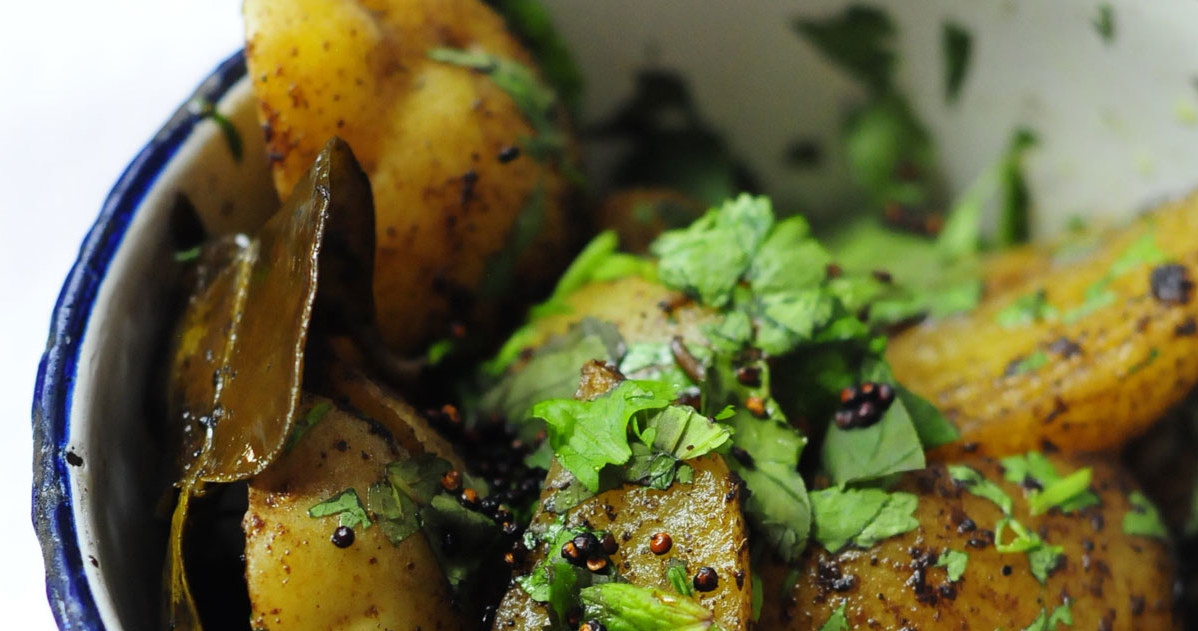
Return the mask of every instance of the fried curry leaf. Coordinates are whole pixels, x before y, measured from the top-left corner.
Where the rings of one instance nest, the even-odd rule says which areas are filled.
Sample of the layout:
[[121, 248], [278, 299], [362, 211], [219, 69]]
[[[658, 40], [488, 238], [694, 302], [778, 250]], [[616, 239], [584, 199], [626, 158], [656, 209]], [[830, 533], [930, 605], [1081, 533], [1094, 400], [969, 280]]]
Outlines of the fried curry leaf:
[[315, 310], [355, 326], [370, 322], [373, 311], [371, 281], [374, 247], [374, 218], [369, 185], [346, 144], [335, 139], [326, 146], [283, 207], [264, 226], [234, 262], [220, 271], [211, 283], [189, 301], [177, 338], [172, 377], [171, 409], [174, 417], [184, 422], [183, 470], [195, 469], [198, 480], [231, 482], [258, 474], [281, 453], [296, 417], [308, 327]]

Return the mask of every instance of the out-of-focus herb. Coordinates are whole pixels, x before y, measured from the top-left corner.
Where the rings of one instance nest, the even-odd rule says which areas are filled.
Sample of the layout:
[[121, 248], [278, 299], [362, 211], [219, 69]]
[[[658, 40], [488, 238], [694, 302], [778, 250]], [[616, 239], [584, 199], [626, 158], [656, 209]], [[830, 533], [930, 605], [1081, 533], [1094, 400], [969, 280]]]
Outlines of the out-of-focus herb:
[[568, 47], [555, 28], [551, 17], [540, 0], [487, 0], [507, 21], [509, 26], [533, 54], [541, 71], [572, 115], [578, 115], [584, 85], [584, 78]]
[[830, 616], [819, 629], [819, 631], [849, 631], [850, 628], [846, 616], [846, 606], [843, 602]]
[[229, 118], [217, 111], [215, 104], [204, 99], [195, 99], [189, 105], [189, 111], [200, 120], [210, 120], [218, 126], [235, 162], [240, 163], [244, 152], [242, 139], [239, 131]]
[[284, 453], [289, 452], [307, 432], [317, 425], [332, 409], [332, 403], [328, 401], [321, 401], [311, 407], [303, 417], [297, 419], [289, 435], [284, 447]]
[[1167, 540], [1169, 536], [1168, 530], [1164, 523], [1156, 506], [1142, 492], [1134, 491], [1128, 496], [1132, 508], [1123, 516], [1122, 529], [1125, 534], [1157, 538]]
[[967, 567], [969, 557], [966, 552], [950, 549], [945, 549], [940, 552], [936, 567], [945, 567], [948, 578], [950, 582], [958, 582], [963, 575]]
[[953, 22], [945, 22], [942, 26], [942, 54], [945, 65], [945, 97], [948, 102], [954, 102], [958, 99], [960, 91], [968, 72], [972, 54], [972, 35], [965, 27]]
[[795, 23], [795, 28], [807, 41], [832, 61], [874, 89], [880, 91], [889, 87], [895, 62], [895, 56], [891, 49], [895, 30], [888, 14], [881, 9], [853, 4], [840, 15], [820, 20], [800, 20]]
[[1049, 363], [1049, 359], [1048, 354], [1042, 350], [1037, 350], [1024, 357], [1020, 358], [1012, 362], [1008, 366], [1004, 374], [1006, 376], [1016, 376], [1035, 372]]
[[995, 318], [998, 323], [1005, 328], [1015, 328], [1032, 324], [1057, 317], [1057, 310], [1048, 303], [1046, 290], [1040, 289], [1034, 292], [1017, 297], [1006, 307], [997, 313]]
[[1113, 7], [1107, 2], [1103, 2], [1098, 6], [1096, 15], [1092, 21], [1092, 25], [1105, 44], [1110, 44], [1114, 42], [1116, 34], [1115, 16]]

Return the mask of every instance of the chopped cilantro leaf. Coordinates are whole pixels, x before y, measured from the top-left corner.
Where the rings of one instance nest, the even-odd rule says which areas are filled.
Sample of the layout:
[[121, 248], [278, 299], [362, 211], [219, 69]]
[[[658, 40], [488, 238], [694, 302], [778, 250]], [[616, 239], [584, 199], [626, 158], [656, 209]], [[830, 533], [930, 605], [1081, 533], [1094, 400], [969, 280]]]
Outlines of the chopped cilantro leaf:
[[940, 554], [936, 566], [945, 568], [949, 582], [958, 582], [963, 575], [966, 569], [969, 558], [967, 552], [950, 549], [944, 549]]
[[759, 294], [810, 289], [819, 286], [826, 276], [826, 267], [831, 261], [830, 255], [810, 234], [810, 229], [805, 219], [800, 216], [794, 216], [776, 224], [756, 254], [747, 275], [753, 291]]
[[1084, 318], [1098, 310], [1115, 302], [1117, 296], [1108, 288], [1114, 280], [1141, 266], [1157, 265], [1166, 261], [1167, 255], [1157, 246], [1153, 231], [1150, 227], [1146, 232], [1133, 242], [1114, 260], [1104, 276], [1086, 288], [1083, 304], [1063, 313], [1062, 320], [1067, 323], [1072, 323]]
[[295, 423], [287, 439], [284, 449], [285, 453], [290, 452], [306, 433], [314, 427], [332, 410], [333, 406], [331, 402], [327, 401], [321, 401], [314, 405], [300, 418]]
[[910, 531], [918, 527], [920, 523], [913, 516], [918, 501], [915, 495], [901, 492], [891, 493], [876, 488], [846, 489], [833, 487], [809, 493], [813, 512], [814, 526], [814, 536], [829, 552], [836, 553], [850, 543], [862, 548], [868, 548], [883, 539]]
[[441, 477], [452, 467], [448, 462], [432, 454], [426, 453], [415, 455], [407, 459], [391, 462], [386, 467], [386, 477], [391, 486], [417, 504], [423, 506], [429, 504], [441, 490]]
[[840, 606], [835, 610], [819, 629], [819, 631], [849, 631], [850, 628], [846, 616], [846, 605], [842, 602]]
[[362, 525], [367, 528], [371, 525], [371, 521], [356, 491], [352, 488], [347, 488], [336, 495], [315, 505], [308, 509], [308, 517], [317, 518], [335, 515], [339, 516], [339, 525], [352, 528]]
[[688, 406], [672, 405], [647, 418], [644, 429], [638, 432], [644, 443], [674, 458], [683, 460], [702, 456], [724, 446], [730, 439], [732, 432], [728, 426], [717, 423]]
[[668, 286], [693, 293], [704, 303], [716, 307], [722, 307], [731, 300], [733, 290], [749, 267], [753, 256], [773, 225], [774, 215], [768, 198], [742, 195], [711, 211], [688, 227], [663, 233], [651, 246], [651, 251], [659, 257], [658, 272], [661, 281]]
[[542, 429], [539, 423], [526, 423], [535, 404], [547, 399], [572, 397], [578, 388], [580, 368], [591, 360], [619, 361], [624, 352], [624, 344], [615, 326], [586, 317], [564, 334], [543, 345], [521, 369], [504, 376], [498, 383], [484, 393], [480, 401], [480, 409], [498, 413], [520, 429], [520, 436], [530, 439]]
[[[428, 505], [420, 508], [420, 516], [424, 531], [444, 574], [452, 587], [460, 591], [467, 582], [480, 579], [478, 570], [499, 539], [499, 531], [494, 522], [480, 513], [462, 506], [453, 496], [441, 493], [434, 496]], [[453, 533], [452, 546], [446, 539], [446, 533]]]
[[716, 628], [711, 612], [694, 600], [660, 590], [623, 583], [611, 582], [581, 589], [580, 595], [584, 606], [586, 619], [597, 619], [611, 631], [703, 631]]
[[[1054, 467], [1043, 454], [1033, 451], [1026, 454], [1006, 457], [1001, 460], [1004, 471], [1004, 478], [1027, 489], [1030, 510], [1033, 515], [1038, 515], [1055, 507], [1066, 513], [1077, 511], [1100, 503], [1099, 498], [1093, 492], [1088, 490], [1091, 478], [1091, 469], [1086, 467], [1064, 477], [1060, 476]], [[1038, 488], [1029, 488], [1029, 478]]]
[[898, 398], [906, 409], [913, 423], [921, 443], [926, 451], [959, 440], [960, 434], [956, 427], [931, 403], [896, 382], [895, 388]]
[[694, 591], [691, 580], [686, 571], [686, 564], [677, 558], [672, 558], [669, 563], [667, 570], [667, 579], [676, 592], [685, 597], [694, 597]]
[[[1043, 585], [1046, 581], [1049, 574], [1059, 566], [1063, 551], [1061, 546], [1051, 545], [1043, 541], [1039, 535], [1029, 530], [1018, 521], [1010, 517], [1004, 517], [996, 524], [994, 546], [999, 553], [1026, 553], [1031, 573]], [[1008, 527], [1014, 535], [1010, 542], [1003, 541]]]
[[836, 485], [875, 480], [895, 473], [923, 469], [926, 465], [923, 446], [910, 416], [902, 400], [896, 398], [879, 421], [868, 427], [845, 430], [834, 425], [830, 426], [821, 450], [822, 463]]
[[511, 28], [534, 55], [542, 72], [570, 111], [576, 114], [580, 104], [584, 82], [582, 73], [565, 42], [554, 27], [551, 17], [540, 0], [488, 0], [504, 16]]
[[1129, 497], [1131, 508], [1124, 516], [1122, 524], [1123, 533], [1130, 535], [1152, 537], [1165, 540], [1169, 540], [1169, 532], [1162, 519], [1158, 510], [1148, 497], [1139, 491], [1133, 491]]
[[1005, 328], [1015, 328], [1030, 325], [1041, 321], [1054, 319], [1057, 315], [1057, 310], [1047, 302], [1047, 292], [1043, 289], [1039, 290], [1016, 298], [1006, 307], [997, 313], [995, 318], [998, 323]]
[[[850, 175], [868, 195], [871, 202], [878, 207], [891, 203], [919, 206], [929, 203], [933, 194], [934, 148], [927, 130], [917, 117], [907, 99], [894, 92], [884, 92], [849, 114], [843, 128], [843, 137]], [[914, 177], [897, 177], [896, 173], [904, 171], [913, 173]]]
[[1031, 225], [1030, 214], [1030, 193], [1022, 172], [1022, 164], [1025, 153], [1037, 143], [1036, 135], [1028, 129], [1020, 128], [1014, 132], [1005, 155], [999, 164], [998, 181], [1000, 192], [1000, 206], [996, 239], [1000, 246], [1007, 246], [1027, 242], [1030, 236]]
[[1010, 514], [1013, 508], [1012, 499], [999, 486], [982, 476], [976, 469], [963, 465], [948, 465], [948, 471], [951, 478], [959, 483], [971, 493], [982, 498], [987, 499], [996, 504], [1004, 514]]
[[1057, 607], [1050, 613], [1046, 609], [1042, 608], [1038, 617], [1027, 627], [1022, 631], [1053, 631], [1062, 625], [1072, 626], [1073, 622], [1070, 607], [1070, 603], [1067, 601]]
[[1033, 373], [1048, 364], [1049, 360], [1048, 354], [1042, 350], [1037, 350], [1025, 357], [1019, 358], [1008, 365], [1004, 376], [1014, 376]]
[[[677, 363], [669, 343], [655, 343], [643, 342], [629, 345], [627, 351], [618, 366], [619, 372], [626, 377], [632, 379], [649, 379], [668, 383], [677, 391], [697, 385]], [[704, 362], [707, 352], [704, 346], [692, 345], [687, 348], [700, 362]]]
[[432, 60], [472, 69], [486, 74], [502, 90], [509, 96], [534, 131], [534, 137], [524, 139], [525, 150], [536, 160], [559, 159], [565, 151], [566, 137], [557, 120], [557, 98], [553, 91], [541, 83], [532, 69], [518, 62], [481, 51], [471, 51], [449, 48], [434, 48], [427, 53]]
[[376, 483], [369, 488], [367, 502], [369, 510], [374, 516], [381, 530], [391, 543], [397, 546], [409, 536], [420, 530], [421, 526], [417, 507], [406, 494], [397, 492], [389, 483]]
[[605, 395], [591, 401], [581, 401], [570, 399], [551, 399], [541, 401], [533, 407], [532, 416], [545, 420], [548, 427], [549, 441], [559, 461], [589, 490], [596, 491], [599, 487], [599, 471], [607, 464], [624, 464], [632, 455], [628, 440], [628, 426], [634, 415], [641, 411], [663, 409], [671, 404], [673, 395], [668, 386], [659, 382], [626, 380]]
[[942, 27], [942, 54], [945, 65], [945, 98], [950, 103], [956, 101], [967, 74], [972, 55], [972, 37], [969, 31], [961, 25], [951, 22], [945, 22]]

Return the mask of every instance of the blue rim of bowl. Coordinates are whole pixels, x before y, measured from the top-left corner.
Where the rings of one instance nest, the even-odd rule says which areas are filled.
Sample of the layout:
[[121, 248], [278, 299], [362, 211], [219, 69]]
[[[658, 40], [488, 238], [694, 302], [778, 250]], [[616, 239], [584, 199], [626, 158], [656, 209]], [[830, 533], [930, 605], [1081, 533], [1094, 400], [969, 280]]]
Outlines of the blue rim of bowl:
[[53, 615], [61, 630], [99, 631], [105, 628], [88, 582], [74, 519], [66, 455], [70, 434], [68, 424], [80, 346], [100, 285], [144, 197], [201, 119], [187, 105], [196, 98], [216, 103], [246, 74], [245, 57], [241, 50], [222, 62], [197, 88], [190, 99], [180, 107], [131, 162], [111, 190], [86, 238], [61, 290], [53, 311], [47, 347], [39, 363], [32, 408], [34, 444], [33, 523], [44, 554], [47, 596]]

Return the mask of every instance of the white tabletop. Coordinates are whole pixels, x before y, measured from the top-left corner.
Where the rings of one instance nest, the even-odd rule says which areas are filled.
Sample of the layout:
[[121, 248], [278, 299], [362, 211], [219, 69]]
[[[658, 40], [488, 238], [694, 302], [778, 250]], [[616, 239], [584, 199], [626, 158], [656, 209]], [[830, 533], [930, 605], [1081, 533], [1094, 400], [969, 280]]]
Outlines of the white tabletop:
[[37, 363], [45, 344], [51, 311], [69, 267], [110, 186], [144, 143], [215, 65], [241, 46], [240, 0], [68, 0], [64, 2], [16, 2], [5, 4], [6, 19], [0, 21], [0, 234], [0, 380], [0, 416], [8, 431], [0, 443], [0, 584], [0, 611], [5, 612], [5, 628], [45, 631], [55, 628], [46, 600], [41, 555], [30, 520], [32, 455], [30, 412]]

